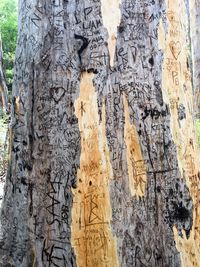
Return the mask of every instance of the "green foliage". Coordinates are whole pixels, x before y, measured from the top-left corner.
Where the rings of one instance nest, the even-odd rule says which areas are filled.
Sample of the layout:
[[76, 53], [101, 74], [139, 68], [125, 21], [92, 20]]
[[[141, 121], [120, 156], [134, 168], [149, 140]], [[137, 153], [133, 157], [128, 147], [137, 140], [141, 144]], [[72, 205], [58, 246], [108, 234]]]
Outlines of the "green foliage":
[[195, 122], [196, 126], [196, 131], [198, 140], [198, 144], [200, 148], [200, 119], [197, 119]]
[[[2, 41], [3, 53], [3, 57], [4, 61], [3, 62], [7, 85], [9, 90], [9, 94], [11, 94], [11, 91], [13, 79], [13, 69], [15, 57], [16, 44], [17, 36], [17, 0], [0, 0], [0, 33]], [[0, 182], [5, 180], [8, 159], [7, 142], [9, 115], [5, 113], [1, 108], [0, 110]]]
[[11, 89], [12, 85], [13, 77], [13, 69], [15, 54], [16, 45], [17, 33], [17, 0], [0, 0], [0, 30], [2, 41], [3, 46], [4, 66], [5, 73], [6, 77], [6, 81], [9, 89]]

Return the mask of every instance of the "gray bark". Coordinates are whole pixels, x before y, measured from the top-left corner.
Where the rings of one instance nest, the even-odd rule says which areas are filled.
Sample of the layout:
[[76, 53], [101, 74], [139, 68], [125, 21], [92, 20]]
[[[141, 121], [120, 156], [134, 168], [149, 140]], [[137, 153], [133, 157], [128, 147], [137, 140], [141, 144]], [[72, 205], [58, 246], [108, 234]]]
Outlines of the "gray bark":
[[[121, 5], [121, 21], [117, 28], [116, 52], [113, 66], [111, 66], [108, 42], [108, 33], [103, 23], [101, 1], [89, 0], [80, 1], [48, 0], [19, 0], [19, 33], [16, 56], [11, 128], [10, 158], [1, 217], [1, 228], [2, 234], [0, 260], [2, 266], [26, 267], [31, 266], [45, 267], [49, 266], [70, 267], [116, 266], [131, 267], [177, 267], [182, 266], [180, 253], [176, 247], [173, 226], [181, 237], [184, 233], [189, 238], [193, 223], [193, 207], [191, 194], [184, 174], [178, 164], [177, 148], [172, 135], [170, 106], [163, 99], [162, 67], [164, 55], [159, 46], [158, 35], [159, 21], [163, 21], [164, 29], [167, 33], [167, 3], [163, 1], [132, 1], [122, 0]], [[112, 175], [101, 171], [105, 165], [99, 155], [105, 154], [108, 148]], [[130, 151], [126, 129], [135, 127], [136, 144]], [[93, 77], [93, 87], [96, 93], [96, 103], [90, 99], [92, 85], [84, 85], [84, 77]], [[94, 124], [95, 110], [88, 115], [88, 102], [98, 107], [98, 122]], [[170, 46], [175, 61], [178, 62], [179, 52], [176, 43]], [[99, 128], [105, 123], [105, 138], [108, 147], [101, 145], [102, 138]], [[75, 108], [81, 90], [86, 96], [79, 109]], [[131, 188], [130, 175], [135, 176], [136, 188]], [[130, 167], [127, 157], [129, 150], [132, 155], [133, 166]], [[112, 213], [110, 218], [106, 213], [110, 206]], [[80, 208], [80, 217], [75, 210], [78, 204]], [[79, 229], [81, 236], [77, 237], [75, 229]], [[186, 117], [179, 115], [179, 122]], [[111, 256], [111, 247], [115, 256]], [[84, 189], [85, 195], [80, 197]], [[142, 152], [136, 153], [136, 148]], [[134, 175], [129, 173], [134, 169]], [[141, 154], [142, 158], [136, 159]]]
[[8, 91], [6, 83], [4, 74], [3, 69], [3, 53], [2, 46], [1, 35], [0, 38], [0, 90], [1, 96], [2, 106], [7, 112], [8, 110]]

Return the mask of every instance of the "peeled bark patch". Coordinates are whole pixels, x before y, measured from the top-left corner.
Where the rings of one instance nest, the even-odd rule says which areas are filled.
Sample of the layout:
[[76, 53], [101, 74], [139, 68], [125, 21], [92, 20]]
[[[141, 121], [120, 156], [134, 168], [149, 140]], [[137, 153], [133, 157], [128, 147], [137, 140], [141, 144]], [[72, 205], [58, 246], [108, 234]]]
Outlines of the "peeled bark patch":
[[101, 267], [112, 266], [118, 266], [118, 260], [115, 239], [113, 236], [110, 224], [110, 221], [112, 217], [111, 210], [109, 190], [109, 182], [112, 177], [111, 167], [109, 161], [108, 149], [107, 147], [105, 133], [105, 115], [104, 113], [102, 121], [99, 125], [99, 121], [97, 105], [97, 93], [95, 93], [92, 82], [93, 74], [83, 73], [80, 85], [80, 95], [75, 104], [76, 110], [76, 114], [79, 120], [79, 127], [81, 134], [81, 148], [80, 169], [78, 173], [78, 185], [77, 189], [73, 191], [74, 195], [72, 214], [72, 223], [71, 227], [72, 231], [72, 240], [77, 260], [77, 266], [84, 267], [103, 266]]
[[129, 184], [129, 188], [133, 196], [140, 196], [140, 197], [144, 196], [145, 192], [145, 188], [147, 180], [146, 165], [142, 154], [141, 147], [138, 134], [135, 125], [131, 125], [130, 122], [129, 114], [128, 105], [126, 98], [124, 96], [124, 102], [125, 122], [124, 133], [126, 145], [127, 147], [127, 162], [128, 166]]
[[199, 266], [200, 255], [198, 250], [199, 246], [197, 236], [199, 236], [199, 209], [197, 189], [198, 186], [196, 182], [199, 172], [199, 154], [196, 133], [195, 135], [194, 113], [195, 115], [194, 105], [196, 101], [194, 95], [194, 91], [192, 87], [192, 83], [191, 70], [189, 64], [191, 55], [188, 49], [187, 29], [188, 25], [188, 6], [180, 1], [169, 1], [168, 5], [167, 14], [168, 29], [166, 33], [163, 33], [162, 25], [160, 25], [160, 43], [164, 53], [163, 76], [163, 84], [162, 88], [165, 101], [169, 104], [171, 116], [171, 127], [174, 141], [177, 147], [177, 154], [179, 167], [182, 174], [185, 179], [192, 198], [194, 207], [193, 212], [193, 228], [188, 236], [187, 226], [191, 220], [189, 211], [190, 205], [187, 207], [183, 207], [181, 202], [175, 206], [174, 215], [175, 220], [182, 221], [186, 227], [186, 233], [182, 232], [183, 239], [180, 238], [176, 229], [174, 227], [174, 231], [177, 247], [181, 254], [182, 264], [184, 266]]
[[102, 17], [104, 25], [106, 28], [108, 32], [108, 45], [110, 60], [110, 65], [113, 66], [114, 62], [115, 51], [116, 47], [117, 32], [119, 25], [120, 27], [120, 21], [121, 17], [120, 6], [121, 0], [114, 0], [116, 1], [110, 0], [101, 0], [101, 3]]

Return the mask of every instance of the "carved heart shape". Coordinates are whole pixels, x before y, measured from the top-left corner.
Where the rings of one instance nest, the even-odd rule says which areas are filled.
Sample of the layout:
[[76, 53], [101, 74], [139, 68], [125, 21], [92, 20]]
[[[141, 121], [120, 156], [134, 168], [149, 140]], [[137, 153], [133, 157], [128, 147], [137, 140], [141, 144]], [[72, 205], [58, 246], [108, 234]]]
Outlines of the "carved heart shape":
[[65, 89], [62, 87], [52, 87], [50, 90], [50, 94], [52, 98], [53, 98], [56, 103], [58, 103], [63, 97], [65, 93]]
[[179, 41], [175, 42], [176, 41], [171, 41], [169, 45], [170, 49], [172, 54], [176, 60], [178, 59], [179, 55], [180, 54], [182, 49], [181, 47], [181, 43]]
[[145, 251], [144, 257], [147, 262], [149, 262], [152, 257], [152, 252], [150, 248], [148, 249], [146, 250], [148, 251]]

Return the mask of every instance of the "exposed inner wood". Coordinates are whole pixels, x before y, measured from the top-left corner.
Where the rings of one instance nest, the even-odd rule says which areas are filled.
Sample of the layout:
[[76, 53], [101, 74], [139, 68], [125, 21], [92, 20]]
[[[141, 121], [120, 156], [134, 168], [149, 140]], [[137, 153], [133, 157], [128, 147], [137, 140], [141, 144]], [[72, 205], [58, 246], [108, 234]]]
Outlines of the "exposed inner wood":
[[80, 169], [78, 173], [78, 188], [74, 190], [74, 200], [72, 212], [72, 240], [77, 260], [77, 267], [92, 267], [97, 266], [101, 267], [112, 266], [118, 266], [118, 262], [115, 238], [113, 237], [110, 225], [110, 221], [112, 217], [111, 210], [109, 192], [109, 181], [112, 177], [112, 173], [109, 158], [108, 148], [106, 144], [105, 129], [105, 111], [103, 117], [104, 119], [100, 125], [99, 122], [97, 107], [97, 94], [95, 93], [92, 81], [93, 76], [92, 74], [84, 73], [81, 82], [79, 99], [75, 102], [76, 115], [79, 120], [79, 127], [81, 134], [81, 150]]
[[109, 35], [108, 42], [108, 47], [110, 55], [110, 65], [113, 66], [114, 62], [115, 51], [116, 47], [117, 33], [117, 27], [119, 26], [121, 17], [120, 6], [121, 0], [114, 0], [116, 1], [110, 0], [101, 0], [101, 7], [103, 20], [104, 26], [105, 26], [107, 30]]
[[124, 95], [124, 102], [125, 124], [124, 130], [125, 134], [125, 140], [127, 148], [127, 162], [128, 166], [129, 182], [129, 188], [131, 192], [131, 195], [136, 196], [144, 196], [146, 183], [147, 180], [146, 167], [142, 154], [139, 138], [135, 125], [130, 124], [128, 105], [128, 104], [126, 99]]
[[189, 56], [190, 52], [186, 38], [187, 34], [187, 17], [186, 8], [183, 2], [170, 0], [168, 3], [167, 17], [168, 23], [168, 32], [165, 36], [163, 26], [160, 22], [159, 34], [160, 40], [160, 45], [164, 52], [163, 77], [163, 93], [164, 99], [169, 105], [171, 113], [171, 126], [173, 137], [177, 147], [177, 152], [179, 167], [183, 177], [185, 178], [193, 200], [193, 228], [188, 240], [183, 232], [183, 239], [179, 236], [176, 228], [174, 226], [174, 233], [177, 249], [181, 252], [182, 265], [186, 267], [195, 266], [200, 266], [200, 253], [199, 249], [200, 245], [200, 224], [199, 187], [197, 180], [199, 179], [199, 168], [200, 164], [199, 159], [199, 153], [195, 131], [194, 116], [194, 98], [191, 80], [191, 74], [189, 68]]

